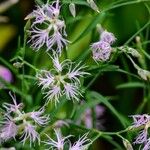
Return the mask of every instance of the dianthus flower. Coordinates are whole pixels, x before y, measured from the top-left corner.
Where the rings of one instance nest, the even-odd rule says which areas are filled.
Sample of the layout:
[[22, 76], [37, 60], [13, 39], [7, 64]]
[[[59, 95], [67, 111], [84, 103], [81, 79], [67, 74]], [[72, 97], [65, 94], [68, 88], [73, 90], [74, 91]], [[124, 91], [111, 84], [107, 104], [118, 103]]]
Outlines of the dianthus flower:
[[16, 97], [14, 96], [10, 93], [11, 98], [12, 96], [13, 102], [15, 104], [4, 103], [3, 108], [4, 106], [5, 110], [4, 118], [0, 126], [0, 141], [6, 141], [12, 138], [14, 138], [18, 135], [21, 135], [20, 139], [21, 139], [23, 144], [25, 144], [26, 141], [29, 140], [31, 146], [32, 143], [36, 143], [34, 142], [37, 141], [40, 143], [40, 137], [36, 129], [38, 126], [38, 125], [42, 126], [47, 124], [49, 120], [49, 116], [45, 115], [44, 112], [45, 111], [44, 108], [42, 108], [37, 111], [30, 112], [26, 113], [23, 111], [22, 112], [23, 107], [22, 109], [23, 104], [21, 103], [17, 104]]
[[57, 0], [57, 1], [51, 4], [52, 5], [46, 4], [41, 6], [37, 6], [37, 9], [32, 12], [31, 14], [26, 17], [26, 19], [34, 18], [34, 20], [30, 31], [29, 29], [30, 38], [29, 42], [32, 43], [31, 46], [31, 47], [37, 51], [44, 46], [48, 47], [47, 48], [47, 51], [52, 50], [54, 51], [54, 49], [60, 54], [63, 48], [67, 45], [68, 41], [64, 37], [68, 36], [67, 35], [65, 31], [65, 22], [62, 20], [60, 20], [60, 11], [59, 0]]
[[143, 125], [144, 125], [150, 121], [150, 116], [146, 114], [142, 114], [144, 115], [134, 115], [130, 116], [133, 118], [133, 126], [135, 127], [139, 127]]
[[70, 146], [69, 150], [86, 150], [87, 149], [90, 142], [91, 142], [87, 137], [88, 133], [85, 134], [78, 139], [78, 141], [77, 141], [71, 146]]
[[74, 67], [74, 63], [69, 60], [64, 60], [64, 61], [60, 63], [57, 54], [53, 59], [52, 57], [53, 66], [54, 68], [49, 71], [45, 70], [41, 70], [37, 75], [38, 83], [39, 86], [42, 86], [42, 89], [45, 95], [45, 97], [47, 97], [49, 103], [49, 100], [54, 100], [56, 105], [57, 101], [58, 103], [60, 97], [65, 96], [69, 100], [75, 100], [79, 101], [79, 96], [83, 96], [82, 95], [80, 91], [80, 86], [81, 86], [79, 78], [89, 74], [88, 72], [83, 71], [85, 68], [85, 66], [81, 66], [81, 64], [80, 63], [75, 66]]
[[5, 121], [2, 122], [2, 127], [0, 129], [0, 137], [1, 141], [6, 141], [12, 138], [14, 138], [15, 140], [15, 136], [16, 136], [18, 132], [18, 128], [16, 124], [15, 125], [14, 121], [10, 120], [12, 119], [6, 118]]
[[24, 130], [21, 137], [23, 144], [24, 145], [28, 138], [30, 142], [30, 147], [33, 141], [33, 144], [37, 139], [40, 144], [40, 138], [38, 132], [36, 131], [36, 127], [31, 124], [27, 122], [25, 122], [24, 125], [24, 127], [25, 125]]
[[143, 150], [149, 150], [150, 148], [150, 138], [145, 142]]
[[111, 46], [115, 41], [116, 40], [115, 36], [111, 33], [107, 31], [103, 31], [101, 34], [100, 39], [98, 42], [96, 42], [91, 45], [93, 55], [93, 59], [96, 61], [107, 61], [110, 57], [112, 51], [112, 47]]
[[55, 131], [56, 140], [53, 139], [47, 135], [46, 135], [48, 139], [47, 141], [43, 141], [43, 143], [45, 143], [49, 148], [50, 149], [64, 150], [65, 145], [66, 143], [69, 147], [68, 146], [69, 150], [86, 150], [91, 143], [91, 140], [87, 138], [88, 133], [85, 134], [78, 139], [78, 141], [77, 141], [73, 144], [71, 146], [71, 143], [69, 139], [69, 138], [73, 136], [71, 135], [64, 137], [63, 137], [60, 129], [55, 130], [57, 129], [53, 130]]
[[143, 144], [144, 146], [144, 150], [149, 150], [146, 148], [150, 146], [149, 141], [148, 134], [148, 130], [150, 126], [150, 116], [146, 114], [142, 114], [144, 115], [135, 115], [131, 116], [133, 119], [133, 123], [132, 127], [135, 128], [143, 127], [144, 129], [141, 130], [136, 138], [136, 141], [135, 139], [134, 144]]
[[54, 140], [50, 137], [47, 135], [46, 135], [48, 139], [48, 141], [44, 142], [45, 144], [49, 146], [49, 149], [54, 149], [63, 150], [64, 148], [64, 144], [65, 146], [66, 140], [72, 135], [66, 136], [68, 137], [63, 137], [60, 130], [58, 129], [53, 131], [55, 131], [56, 138], [58, 139]]

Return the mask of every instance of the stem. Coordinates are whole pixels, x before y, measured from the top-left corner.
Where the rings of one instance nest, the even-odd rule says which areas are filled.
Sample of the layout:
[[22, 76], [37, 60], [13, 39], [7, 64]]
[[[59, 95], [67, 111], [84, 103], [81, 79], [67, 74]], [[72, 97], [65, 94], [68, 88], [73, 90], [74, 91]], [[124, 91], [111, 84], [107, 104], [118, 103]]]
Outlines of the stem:
[[38, 69], [26, 61], [24, 60], [20, 57], [17, 58], [21, 60], [23, 64], [25, 64], [36, 71], [37, 73]]

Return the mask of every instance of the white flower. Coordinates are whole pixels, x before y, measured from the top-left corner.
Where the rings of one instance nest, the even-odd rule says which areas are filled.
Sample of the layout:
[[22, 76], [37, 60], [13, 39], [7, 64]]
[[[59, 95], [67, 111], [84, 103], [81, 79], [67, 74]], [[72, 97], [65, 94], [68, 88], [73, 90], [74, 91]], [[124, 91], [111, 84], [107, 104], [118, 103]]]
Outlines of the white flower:
[[111, 44], [113, 44], [116, 40], [115, 36], [113, 35], [114, 34], [107, 31], [103, 31], [101, 34], [100, 39], [99, 41], [92, 44], [91, 46], [93, 55], [93, 59], [96, 61], [107, 61], [109, 59], [112, 52], [112, 49]]
[[107, 61], [110, 57], [112, 49], [109, 43], [108, 43], [104, 41], [98, 41], [100, 42], [93, 43], [91, 47], [92, 47], [93, 59], [96, 61]]
[[16, 136], [18, 132], [18, 128], [16, 124], [12, 121], [7, 118], [5, 122], [4, 120], [2, 127], [0, 129], [0, 140], [5, 141], [6, 141], [12, 138], [16, 138], [14, 137]]
[[23, 133], [21, 137], [23, 144], [23, 146], [28, 138], [30, 142], [30, 147], [33, 141], [33, 143], [37, 140], [39, 144], [40, 142], [40, 138], [38, 132], [36, 132], [35, 128], [36, 127], [31, 124], [26, 122], [25, 125], [25, 127]]
[[86, 150], [88, 147], [91, 141], [89, 141], [91, 140], [87, 138], [88, 133], [84, 134], [81, 138], [80, 136], [79, 140], [75, 142], [72, 146], [70, 146], [69, 150]]
[[66, 95], [66, 96], [68, 99], [72, 99], [72, 97], [78, 101], [80, 99], [78, 97], [79, 95], [82, 96], [77, 87], [78, 86], [76, 86], [72, 84], [66, 83], [64, 86], [64, 91]]
[[42, 126], [47, 124], [49, 120], [49, 116], [44, 115], [44, 111], [45, 111], [44, 107], [43, 107], [37, 111], [35, 111], [31, 112], [31, 116], [30, 117], [37, 123]]
[[60, 54], [63, 48], [67, 45], [68, 41], [64, 37], [68, 36], [67, 35], [65, 31], [65, 23], [64, 21], [59, 19], [60, 13], [60, 11], [59, 0], [57, 0], [57, 1], [50, 5], [48, 4], [40, 6], [37, 6], [37, 9], [27, 16], [26, 19], [30, 19], [33, 18], [34, 20], [30, 30], [28, 31], [29, 33], [30, 38], [29, 42], [31, 43], [31, 47], [37, 51], [43, 47], [44, 46], [46, 46], [47, 50], [48, 51], [53, 50], [54, 52], [54, 47], [56, 48], [56, 52]]
[[50, 147], [47, 149], [52, 149], [63, 150], [64, 149], [64, 145], [66, 141], [66, 138], [67, 140], [70, 136], [70, 135], [66, 137], [62, 137], [61, 131], [59, 129], [57, 130], [53, 130], [55, 131], [56, 139], [57, 140], [54, 140], [50, 137], [47, 135], [46, 135], [48, 139], [49, 140], [45, 142], [44, 140], [44, 143]]
[[101, 38], [101, 40], [110, 44], [113, 44], [116, 40], [116, 39], [113, 33], [109, 32], [105, 30], [106, 31], [103, 31], [100, 38]]
[[49, 71], [45, 70], [43, 70], [37, 74], [38, 84], [40, 86], [42, 86], [42, 89], [45, 95], [46, 98], [47, 96], [48, 101], [50, 100], [54, 100], [56, 105], [57, 102], [59, 102], [59, 98], [62, 96], [67, 96], [65, 97], [69, 100], [74, 100], [74, 99], [78, 101], [80, 97], [81, 96], [82, 96], [80, 89], [80, 87], [81, 87], [79, 78], [89, 74], [89, 73], [86, 72], [82, 70], [85, 69], [85, 66], [82, 66], [81, 63], [80, 63], [75, 66], [74, 66], [75, 64], [69, 60], [64, 60], [64, 61], [60, 63], [60, 62], [57, 55], [53, 58], [52, 57], [53, 66], [54, 68]]
[[3, 106], [6, 110], [7, 114], [9, 114], [13, 112], [18, 112], [21, 108], [22, 110], [23, 104], [24, 103], [20, 103], [18, 105], [16, 99], [15, 95], [13, 96], [10, 91], [9, 94], [10, 95], [12, 99], [14, 104], [4, 103]]

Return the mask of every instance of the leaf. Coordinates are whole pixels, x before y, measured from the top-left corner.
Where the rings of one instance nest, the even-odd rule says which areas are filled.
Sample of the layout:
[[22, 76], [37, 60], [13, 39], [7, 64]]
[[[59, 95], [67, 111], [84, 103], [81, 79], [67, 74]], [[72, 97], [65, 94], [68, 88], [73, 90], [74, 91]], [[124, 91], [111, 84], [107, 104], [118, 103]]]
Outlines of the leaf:
[[107, 135], [103, 135], [102, 137], [107, 140], [107, 141], [113, 145], [119, 150], [123, 150], [123, 148], [114, 140], [113, 139], [111, 136]]
[[144, 83], [136, 82], [131, 82], [127, 83], [121, 84], [117, 86], [117, 89], [132, 88], [145, 88], [145, 84]]
[[95, 106], [101, 102], [97, 99], [92, 99], [94, 100], [90, 100], [86, 102], [86, 103], [82, 105], [78, 108], [75, 116], [74, 119], [76, 121], [80, 118], [81, 114], [83, 114], [84, 113], [86, 109], [91, 108]]
[[85, 36], [96, 27], [96, 26], [99, 22], [101, 24], [105, 18], [106, 17], [106, 13], [102, 12], [104, 13], [101, 13], [97, 15], [95, 16], [97, 17], [94, 17], [90, 24], [88, 26], [79, 36], [80, 37], [76, 37], [78, 38], [76, 39], [71, 43], [74, 44], [75, 43]]
[[104, 97], [100, 94], [96, 92], [92, 91], [86, 93], [88, 94], [86, 95], [90, 101], [92, 101], [96, 99], [100, 102], [98, 103], [101, 103], [105, 105], [118, 119], [123, 126], [125, 127], [127, 127], [125, 126], [129, 124], [128, 120], [119, 113], [111, 104], [108, 100], [108, 99]]
[[88, 3], [82, 0], [64, 0], [62, 1], [64, 4], [68, 4], [72, 3], [80, 5], [84, 5], [88, 6]]

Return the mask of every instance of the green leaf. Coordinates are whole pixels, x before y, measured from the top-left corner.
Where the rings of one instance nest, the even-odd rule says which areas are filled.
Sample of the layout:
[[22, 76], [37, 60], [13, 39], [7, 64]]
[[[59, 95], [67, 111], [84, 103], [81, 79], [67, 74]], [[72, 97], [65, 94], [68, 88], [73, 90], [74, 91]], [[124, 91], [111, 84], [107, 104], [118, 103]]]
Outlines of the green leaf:
[[121, 84], [117, 86], [117, 89], [132, 88], [145, 88], [145, 84], [144, 83], [136, 82], [131, 82], [127, 83]]
[[102, 12], [104, 13], [101, 13], [97, 15], [95, 16], [97, 17], [94, 17], [90, 24], [88, 26], [79, 36], [80, 37], [76, 37], [78, 38], [76, 39], [71, 43], [73, 44], [80, 40], [81, 39], [85, 36], [91, 31], [95, 28], [98, 23], [101, 24], [104, 20], [106, 16], [106, 13]]
[[101, 103], [104, 104], [112, 113], [113, 114], [117, 117], [121, 124], [125, 127], [129, 124], [128, 120], [119, 113], [111, 104], [108, 99], [104, 97], [100, 94], [96, 92], [92, 91], [87, 92], [87, 95], [86, 95], [90, 101], [93, 101], [98, 100], [100, 104]]
[[88, 6], [88, 3], [86, 1], [80, 0], [65, 0], [61, 1], [65, 4], [68, 4], [72, 3], [80, 5], [84, 5]]

